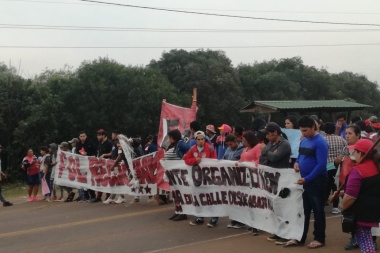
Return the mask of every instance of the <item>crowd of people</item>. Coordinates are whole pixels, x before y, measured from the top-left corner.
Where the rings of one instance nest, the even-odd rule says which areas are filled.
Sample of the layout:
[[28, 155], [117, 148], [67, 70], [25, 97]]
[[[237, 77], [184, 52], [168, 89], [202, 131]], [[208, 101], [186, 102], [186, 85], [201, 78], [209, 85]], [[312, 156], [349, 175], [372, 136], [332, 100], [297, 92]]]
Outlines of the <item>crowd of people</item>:
[[[314, 238], [306, 247], [317, 248], [325, 245], [325, 231], [326, 227], [325, 206], [329, 204], [329, 197], [345, 182], [345, 187], [340, 193], [341, 197], [332, 201], [332, 214], [348, 213], [357, 215], [351, 241], [344, 247], [348, 250], [359, 247], [364, 252], [376, 252], [376, 237], [371, 236], [371, 227], [379, 227], [380, 209], [380, 156], [372, 146], [373, 141], [377, 139], [380, 126], [375, 115], [364, 121], [359, 117], [354, 117], [348, 124], [345, 113], [337, 116], [337, 121], [324, 123], [315, 115], [298, 117], [287, 116], [283, 125], [288, 129], [299, 129], [301, 134], [297, 157], [292, 156], [292, 147], [280, 125], [272, 121], [268, 123], [260, 119], [253, 126], [253, 130], [246, 130], [242, 127], [225, 124], [218, 127], [219, 136], [214, 125], [208, 124], [204, 130], [196, 120], [190, 123], [191, 139], [185, 139], [177, 128], [168, 132], [169, 145], [165, 151], [164, 160], [183, 160], [188, 165], [200, 164], [203, 158], [222, 159], [243, 162], [251, 162], [280, 169], [293, 168], [301, 177], [296, 183], [303, 186], [304, 191], [302, 196], [305, 218], [303, 237], [299, 240], [271, 235], [267, 239], [285, 247], [300, 246], [306, 243], [311, 213], [314, 213]], [[117, 137], [120, 132], [112, 131], [110, 140], [105, 130], [101, 129], [97, 133], [98, 146], [96, 146], [89, 141], [85, 132], [81, 132], [78, 137], [58, 145], [54, 143], [40, 148], [40, 156], [34, 155], [33, 150], [29, 149], [22, 162], [22, 167], [26, 173], [28, 201], [74, 201], [95, 203], [101, 201], [105, 204], [115, 203], [120, 204], [125, 202], [124, 195], [115, 196], [107, 193], [103, 200], [103, 192], [96, 192], [90, 189], [78, 189], [77, 194], [72, 188], [61, 186], [59, 197], [57, 193], [58, 186], [53, 182], [58, 148], [64, 151], [86, 156], [95, 156], [99, 158], [114, 159], [116, 164], [122, 161], [127, 162]], [[157, 136], [149, 136], [143, 147], [139, 138], [132, 139], [131, 143], [136, 157], [157, 151]], [[187, 215], [179, 212], [181, 206], [174, 202], [175, 212], [169, 219], [175, 221], [188, 220]], [[39, 186], [43, 180], [47, 185], [50, 193], [44, 195], [42, 199], [38, 196]], [[247, 226], [232, 219], [226, 227], [240, 229]], [[340, 183], [335, 184], [338, 168], [350, 171], [345, 179], [340, 172]], [[204, 217], [197, 217], [189, 223], [194, 226], [204, 224]], [[218, 222], [218, 217], [211, 217], [206, 226], [215, 227]], [[252, 235], [261, 235], [261, 230], [249, 226]], [[12, 204], [2, 197], [0, 188], [0, 199], [6, 207]], [[158, 200], [170, 203], [165, 195]], [[0, 170], [0, 179], [6, 175]], [[65, 190], [67, 198], [63, 199]], [[137, 196], [134, 201], [140, 201]]]

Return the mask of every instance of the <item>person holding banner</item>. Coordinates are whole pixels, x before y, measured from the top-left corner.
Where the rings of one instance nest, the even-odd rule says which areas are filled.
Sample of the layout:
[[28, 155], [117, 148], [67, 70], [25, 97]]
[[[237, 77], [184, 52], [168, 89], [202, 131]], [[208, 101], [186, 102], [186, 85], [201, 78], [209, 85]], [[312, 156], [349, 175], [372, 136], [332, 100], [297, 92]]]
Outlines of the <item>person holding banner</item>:
[[[359, 165], [354, 166], [347, 177], [346, 182], [344, 195], [341, 206], [344, 214], [354, 215], [355, 221], [353, 235], [362, 252], [371, 253], [376, 252], [376, 246], [373, 240], [371, 232], [371, 227], [379, 227], [380, 215], [380, 155], [376, 149], [371, 150], [373, 145], [372, 141], [363, 139], [356, 142], [356, 145], [348, 146], [349, 150], [353, 149], [353, 153], [356, 161], [361, 161]], [[369, 152], [362, 162], [362, 160], [364, 155]]]
[[[171, 130], [168, 134], [170, 144], [167, 151], [165, 152], [164, 156], [164, 160], [181, 160], [183, 157], [188, 151], [190, 147], [182, 138], [180, 131], [178, 129], [174, 130]], [[184, 214], [179, 214], [175, 213], [174, 215], [169, 218], [169, 220], [177, 221], [186, 220], [188, 215]], [[176, 202], [175, 205], [175, 210], [176, 212], [180, 210], [179, 206]]]
[[302, 195], [303, 201], [305, 219], [303, 235], [301, 241], [293, 240], [288, 241], [284, 246], [286, 247], [304, 245], [308, 234], [311, 211], [313, 211], [315, 220], [314, 225], [314, 240], [308, 244], [308, 248], [313, 249], [321, 247], [325, 245], [325, 237], [326, 221], [324, 208], [327, 184], [328, 179], [326, 167], [328, 155], [328, 145], [325, 139], [318, 133], [315, 121], [308, 116], [304, 116], [299, 119], [298, 124], [303, 137], [300, 144], [299, 155], [294, 166], [295, 171], [301, 173], [301, 178], [296, 183], [303, 186], [304, 191]]
[[[196, 145], [193, 145], [190, 149], [185, 155], [183, 159], [187, 165], [195, 165], [199, 164], [202, 160], [202, 158], [208, 158], [217, 159], [217, 156], [215, 151], [211, 143], [205, 141], [206, 139], [205, 133], [202, 131], [198, 131], [194, 133], [194, 137], [196, 141]], [[194, 221], [190, 222], [190, 225], [201, 225], [205, 222], [203, 217], [197, 217]], [[207, 226], [211, 227], [215, 227], [217, 223], [218, 219], [218, 217], [212, 217], [210, 221], [207, 225]]]

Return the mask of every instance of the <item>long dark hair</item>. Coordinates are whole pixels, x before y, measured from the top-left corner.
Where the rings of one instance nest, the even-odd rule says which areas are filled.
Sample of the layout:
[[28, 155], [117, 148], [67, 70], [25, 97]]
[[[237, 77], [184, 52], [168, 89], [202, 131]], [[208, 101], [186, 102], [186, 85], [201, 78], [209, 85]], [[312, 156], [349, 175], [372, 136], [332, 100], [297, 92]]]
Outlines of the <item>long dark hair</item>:
[[247, 142], [250, 146], [252, 148], [258, 144], [259, 143], [258, 139], [253, 131], [249, 130], [245, 132], [244, 131], [243, 137]]

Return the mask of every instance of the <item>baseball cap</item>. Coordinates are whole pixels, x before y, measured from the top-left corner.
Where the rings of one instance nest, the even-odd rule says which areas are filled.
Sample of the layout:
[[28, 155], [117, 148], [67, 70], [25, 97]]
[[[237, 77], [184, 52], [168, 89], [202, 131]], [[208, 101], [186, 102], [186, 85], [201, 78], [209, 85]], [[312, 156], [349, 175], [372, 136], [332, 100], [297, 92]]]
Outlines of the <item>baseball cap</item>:
[[76, 143], [80, 143], [79, 142], [78, 138], [74, 138], [70, 141], [67, 142], [70, 143], [70, 144], [74, 142]]
[[194, 133], [194, 137], [195, 139], [199, 136], [203, 136], [205, 139], [205, 133], [202, 131], [198, 131]]
[[377, 117], [375, 116], [371, 116], [370, 115], [369, 120], [371, 123], [376, 123], [377, 121]]
[[215, 128], [213, 125], [207, 125], [206, 128], [206, 130], [208, 130], [212, 132], [212, 133], [216, 133]]
[[262, 132], [266, 134], [266, 133], [271, 132], [271, 133], [275, 131], [277, 131], [279, 134], [282, 133], [280, 126], [277, 123], [273, 122], [269, 122], [265, 127], [264, 129], [260, 130]]
[[106, 135], [106, 133], [104, 129], [100, 129], [97, 131], [97, 135]]
[[67, 146], [69, 145], [68, 142], [62, 142], [60, 145], [60, 147]]
[[354, 149], [359, 151], [363, 153], [367, 153], [371, 148], [373, 146], [373, 142], [367, 139], [361, 139], [357, 141], [356, 144], [346, 147], [349, 149]]
[[226, 124], [221, 125], [223, 126], [218, 127], [219, 130], [224, 131], [224, 133], [227, 133], [232, 132], [232, 128], [228, 125]]

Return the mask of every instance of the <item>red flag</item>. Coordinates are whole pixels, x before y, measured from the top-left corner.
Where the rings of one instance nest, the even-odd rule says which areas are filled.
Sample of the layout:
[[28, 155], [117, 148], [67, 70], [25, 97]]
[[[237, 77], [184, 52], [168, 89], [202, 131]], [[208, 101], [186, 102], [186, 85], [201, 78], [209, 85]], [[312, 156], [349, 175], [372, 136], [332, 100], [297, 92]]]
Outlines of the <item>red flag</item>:
[[[190, 123], [196, 119], [196, 101], [194, 98], [191, 108], [186, 108], [174, 105], [168, 103], [164, 100], [162, 104], [158, 137], [158, 142], [159, 150], [154, 160], [160, 161], [164, 156], [164, 152], [161, 148], [165, 149], [170, 145], [167, 133], [172, 130], [177, 129], [182, 133], [183, 137], [187, 137], [190, 138]], [[164, 170], [159, 162], [157, 164], [157, 188], [165, 190], [170, 191], [170, 187], [168, 183], [163, 180]]]

